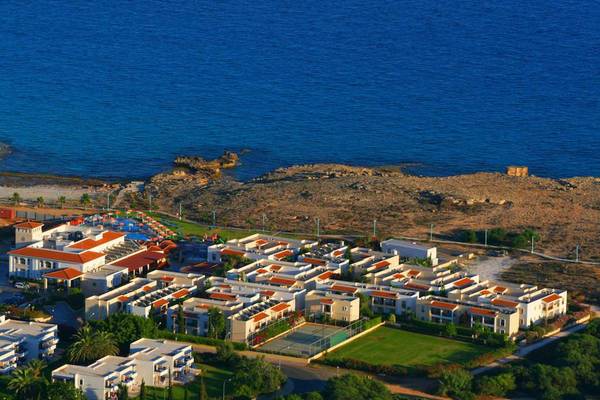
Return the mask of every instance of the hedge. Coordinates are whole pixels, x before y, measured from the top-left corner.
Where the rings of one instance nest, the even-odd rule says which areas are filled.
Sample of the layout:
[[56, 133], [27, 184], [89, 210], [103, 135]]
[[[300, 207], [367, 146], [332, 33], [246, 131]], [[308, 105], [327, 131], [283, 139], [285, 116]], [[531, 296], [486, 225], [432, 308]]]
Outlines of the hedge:
[[[199, 336], [191, 335], [184, 334], [174, 333], [164, 330], [158, 330], [156, 337], [162, 339], [175, 340], [179, 341], [212, 346], [216, 346], [225, 342], [225, 340]], [[247, 350], [247, 346], [245, 343], [237, 342], [231, 342], [235, 350], [242, 351]]]
[[382, 321], [382, 317], [380, 316], [376, 316], [378, 317], [371, 318], [371, 319], [364, 322], [363, 326], [363, 330], [367, 330], [381, 323]]
[[372, 364], [364, 361], [350, 358], [330, 358], [326, 357], [312, 362], [316, 362], [331, 366], [362, 371], [377, 374], [383, 374], [391, 376], [397, 376], [399, 377], [411, 375], [419, 372], [418, 368], [400, 366]]

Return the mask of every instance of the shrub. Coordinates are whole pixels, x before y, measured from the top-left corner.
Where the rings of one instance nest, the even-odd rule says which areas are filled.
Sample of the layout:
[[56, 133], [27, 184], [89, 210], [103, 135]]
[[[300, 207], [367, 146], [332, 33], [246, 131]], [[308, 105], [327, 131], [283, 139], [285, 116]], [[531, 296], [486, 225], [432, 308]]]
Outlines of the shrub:
[[475, 384], [476, 390], [478, 394], [500, 397], [505, 397], [507, 393], [514, 391], [516, 388], [516, 380], [514, 374], [510, 372], [505, 372], [492, 376], [484, 376], [477, 380]]

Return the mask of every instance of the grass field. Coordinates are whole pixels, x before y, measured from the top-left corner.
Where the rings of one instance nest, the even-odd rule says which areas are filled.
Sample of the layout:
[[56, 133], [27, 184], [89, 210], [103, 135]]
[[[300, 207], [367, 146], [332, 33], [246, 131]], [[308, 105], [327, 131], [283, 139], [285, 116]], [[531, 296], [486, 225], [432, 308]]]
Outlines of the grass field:
[[357, 339], [327, 355], [328, 358], [343, 358], [360, 360], [371, 364], [409, 366], [425, 366], [440, 363], [463, 363], [470, 360], [479, 355], [491, 351], [487, 347], [474, 344], [386, 327], [382, 327], [369, 334]]
[[[208, 395], [211, 398], [222, 398], [223, 382], [232, 377], [232, 372], [230, 371], [213, 366], [204, 364], [197, 364], [197, 368], [201, 368], [204, 372], [204, 380]], [[186, 387], [188, 392], [188, 400], [197, 399], [199, 395], [200, 381], [198, 378], [195, 381], [185, 386], [173, 385], [173, 400], [181, 400], [185, 399], [185, 393]], [[152, 399], [156, 398], [157, 400], [165, 398], [166, 399], [167, 390], [165, 389], [152, 387], [147, 387], [148, 398]], [[226, 395], [230, 395], [231, 385], [229, 382], [229, 389], [226, 384]]]

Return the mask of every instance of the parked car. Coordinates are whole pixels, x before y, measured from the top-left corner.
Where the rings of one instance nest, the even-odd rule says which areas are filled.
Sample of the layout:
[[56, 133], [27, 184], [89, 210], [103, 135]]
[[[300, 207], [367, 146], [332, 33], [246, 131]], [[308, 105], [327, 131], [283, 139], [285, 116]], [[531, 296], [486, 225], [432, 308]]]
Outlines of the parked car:
[[23, 282], [19, 281], [14, 284], [14, 286], [15, 288], [20, 289], [29, 289], [30, 287], [30, 286], [27, 282]]

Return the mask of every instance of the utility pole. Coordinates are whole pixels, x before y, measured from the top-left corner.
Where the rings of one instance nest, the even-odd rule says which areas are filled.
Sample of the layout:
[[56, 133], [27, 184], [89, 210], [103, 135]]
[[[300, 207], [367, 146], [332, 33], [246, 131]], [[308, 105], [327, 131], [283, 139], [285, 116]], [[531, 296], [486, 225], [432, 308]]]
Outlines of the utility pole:
[[107, 210], [110, 210], [110, 192], [108, 192], [107, 195]]
[[375, 218], [373, 221], [373, 236], [374, 238], [377, 237], [376, 226], [377, 228], [377, 221]]
[[485, 229], [484, 234], [484, 244], [486, 248], [488, 245], [488, 229]]
[[266, 214], [263, 213], [262, 216], [262, 229], [264, 233], [266, 230]]
[[182, 220], [182, 202], [180, 202], [179, 205], [179, 220]]
[[315, 219], [316, 223], [316, 229], [317, 239], [321, 238], [320, 237], [320, 219], [318, 217]]
[[150, 193], [148, 194], [149, 204], [149, 210], [152, 211], [152, 194]]
[[580, 247], [578, 243], [576, 246], [576, 262], [579, 262], [579, 247]]
[[214, 210], [212, 210], [212, 223], [213, 227], [216, 227], [216, 211]]
[[534, 253], [534, 249], [535, 239], [533, 235], [531, 238], [531, 253]]
[[430, 224], [430, 231], [429, 240], [432, 241], [433, 237], [433, 230], [434, 224]]

